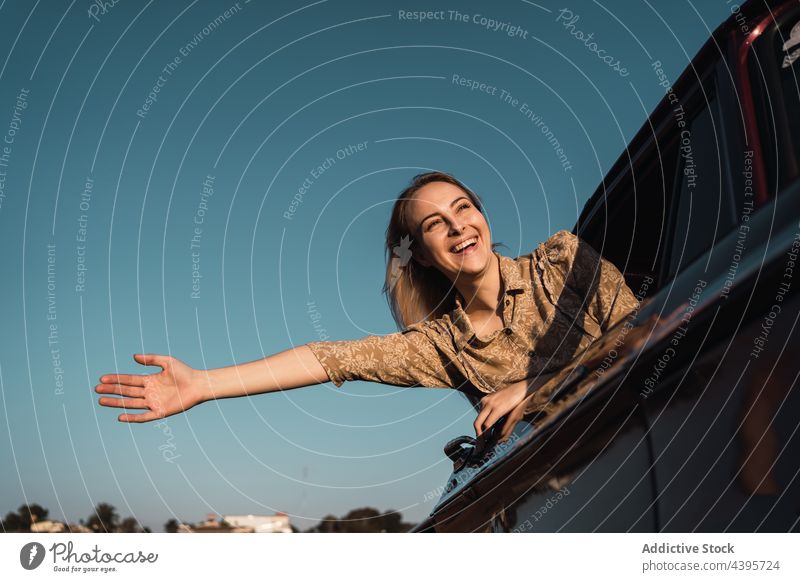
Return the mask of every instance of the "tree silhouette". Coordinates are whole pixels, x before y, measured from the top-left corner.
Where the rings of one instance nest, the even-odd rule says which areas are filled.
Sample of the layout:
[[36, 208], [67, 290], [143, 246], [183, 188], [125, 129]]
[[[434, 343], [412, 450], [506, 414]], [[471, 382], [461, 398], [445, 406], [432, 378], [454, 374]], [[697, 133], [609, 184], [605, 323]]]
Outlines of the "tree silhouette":
[[344, 531], [351, 533], [363, 533], [380, 532], [380, 514], [376, 509], [367, 507], [352, 510], [346, 515], [342, 521], [344, 526]]
[[386, 511], [383, 515], [378, 518], [379, 531], [389, 533], [400, 533], [407, 532], [414, 524], [402, 522], [402, 515], [396, 511], [391, 509]]
[[164, 525], [164, 531], [167, 533], [176, 533], [179, 527], [180, 523], [175, 519], [171, 517]]
[[93, 531], [98, 532], [113, 532], [117, 530], [119, 523], [119, 517], [113, 505], [103, 502], [97, 504], [93, 514], [86, 520], [86, 526]]
[[393, 509], [383, 513], [374, 508], [364, 507], [351, 510], [347, 515], [340, 519], [332, 515], [326, 515], [319, 524], [310, 528], [305, 532], [316, 533], [400, 533], [410, 530], [413, 524], [403, 522], [401, 514]]
[[24, 504], [20, 506], [16, 512], [8, 512], [2, 522], [2, 529], [6, 532], [29, 532], [32, 524], [46, 519], [48, 515], [49, 511], [38, 504], [33, 503], [28, 505]]
[[336, 516], [328, 514], [315, 526], [313, 526], [305, 531], [312, 533], [338, 533], [342, 531], [340, 523]]
[[143, 528], [139, 523], [137, 519], [133, 517], [127, 517], [122, 520], [117, 530], [118, 532], [123, 533], [144, 533], [150, 530], [147, 528]]
[[19, 532], [24, 531], [20, 528], [22, 528], [22, 521], [17, 513], [13, 512], [8, 512], [5, 517], [2, 521], [2, 528], [4, 532]]

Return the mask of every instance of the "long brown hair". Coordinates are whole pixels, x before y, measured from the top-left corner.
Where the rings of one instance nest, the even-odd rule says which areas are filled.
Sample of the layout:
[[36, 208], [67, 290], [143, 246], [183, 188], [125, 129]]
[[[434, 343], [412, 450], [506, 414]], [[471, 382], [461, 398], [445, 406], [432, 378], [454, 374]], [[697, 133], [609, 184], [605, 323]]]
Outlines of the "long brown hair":
[[[408, 208], [411, 198], [423, 186], [432, 182], [445, 182], [456, 186], [464, 191], [476, 208], [483, 213], [483, 206], [479, 197], [453, 176], [444, 172], [434, 171], [416, 175], [400, 194], [395, 202], [386, 232], [386, 274], [383, 290], [387, 297], [393, 318], [400, 329], [404, 329], [411, 324], [423, 321], [436, 319], [451, 311], [455, 306], [455, 297], [457, 290], [451, 281], [433, 266], [425, 267], [415, 260], [412, 247], [415, 242], [416, 225], [410, 223]], [[492, 250], [500, 244], [492, 242]]]

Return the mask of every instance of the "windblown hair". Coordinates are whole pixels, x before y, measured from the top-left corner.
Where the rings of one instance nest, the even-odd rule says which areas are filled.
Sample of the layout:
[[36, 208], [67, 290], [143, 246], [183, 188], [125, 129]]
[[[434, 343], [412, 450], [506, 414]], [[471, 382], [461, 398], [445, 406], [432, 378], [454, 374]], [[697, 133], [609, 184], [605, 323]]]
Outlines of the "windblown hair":
[[[387, 297], [393, 318], [400, 329], [419, 322], [437, 319], [450, 312], [455, 306], [456, 288], [450, 280], [434, 267], [425, 267], [415, 260], [414, 251], [418, 226], [410, 223], [409, 204], [413, 196], [420, 188], [432, 182], [445, 182], [456, 186], [464, 191], [478, 210], [483, 213], [483, 207], [479, 197], [456, 178], [447, 173], [435, 171], [416, 175], [408, 186], [399, 195], [394, 205], [386, 234], [386, 251], [387, 259], [386, 274], [383, 290]], [[500, 243], [492, 243], [492, 250]]]

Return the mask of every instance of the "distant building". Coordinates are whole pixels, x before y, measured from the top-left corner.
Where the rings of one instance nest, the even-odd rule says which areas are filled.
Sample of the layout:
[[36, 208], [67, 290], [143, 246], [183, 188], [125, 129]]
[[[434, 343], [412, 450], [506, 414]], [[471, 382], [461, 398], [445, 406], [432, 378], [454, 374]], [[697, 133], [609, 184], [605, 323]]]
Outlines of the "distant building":
[[219, 519], [215, 513], [209, 513], [205, 521], [193, 526], [181, 523], [178, 528], [176, 533], [292, 533], [288, 515], [282, 512], [272, 515], [226, 515]]
[[34, 533], [90, 533], [93, 531], [81, 524], [70, 524], [68, 525], [60, 521], [42, 520], [44, 521], [34, 521], [30, 527], [30, 531]]
[[33, 522], [30, 527], [30, 531], [36, 533], [60, 533], [68, 531], [67, 527], [63, 522], [47, 520]]
[[208, 513], [205, 521], [193, 526], [185, 524], [181, 524], [176, 533], [253, 533], [253, 529], [236, 527], [232, 526], [223, 520], [219, 519], [217, 515], [213, 513]]
[[288, 515], [283, 512], [279, 512], [274, 515], [224, 515], [223, 520], [233, 526], [248, 527], [253, 529], [255, 533], [292, 533]]

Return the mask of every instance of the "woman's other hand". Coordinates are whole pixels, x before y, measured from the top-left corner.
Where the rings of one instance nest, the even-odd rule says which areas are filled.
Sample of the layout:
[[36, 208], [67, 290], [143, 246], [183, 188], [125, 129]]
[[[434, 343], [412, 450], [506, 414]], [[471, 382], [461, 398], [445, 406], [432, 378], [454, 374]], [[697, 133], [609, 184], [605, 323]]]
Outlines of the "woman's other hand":
[[[505, 386], [500, 390], [484, 397], [480, 400], [481, 410], [474, 423], [474, 428], [478, 437], [502, 417], [508, 413], [524, 412], [526, 398], [528, 394], [528, 379]], [[503, 433], [507, 437], [517, 422], [510, 423], [513, 418], [509, 417], [504, 426]], [[523, 417], [520, 413], [519, 418]]]
[[185, 411], [203, 401], [199, 391], [199, 372], [173, 357], [153, 354], [134, 354], [134, 360], [140, 364], [162, 368], [161, 372], [141, 375], [125, 374], [105, 374], [100, 379], [101, 383], [95, 387], [95, 391], [101, 394], [111, 394], [121, 396], [117, 398], [107, 396], [99, 398], [99, 404], [103, 406], [131, 409], [144, 409], [148, 412], [136, 414], [121, 414], [117, 419], [122, 422], [146, 422], [162, 418]]
[[503, 426], [497, 442], [504, 442], [509, 438], [517, 423], [521, 421], [524, 415], [527, 405], [531, 399], [531, 395], [525, 397], [512, 409]]

